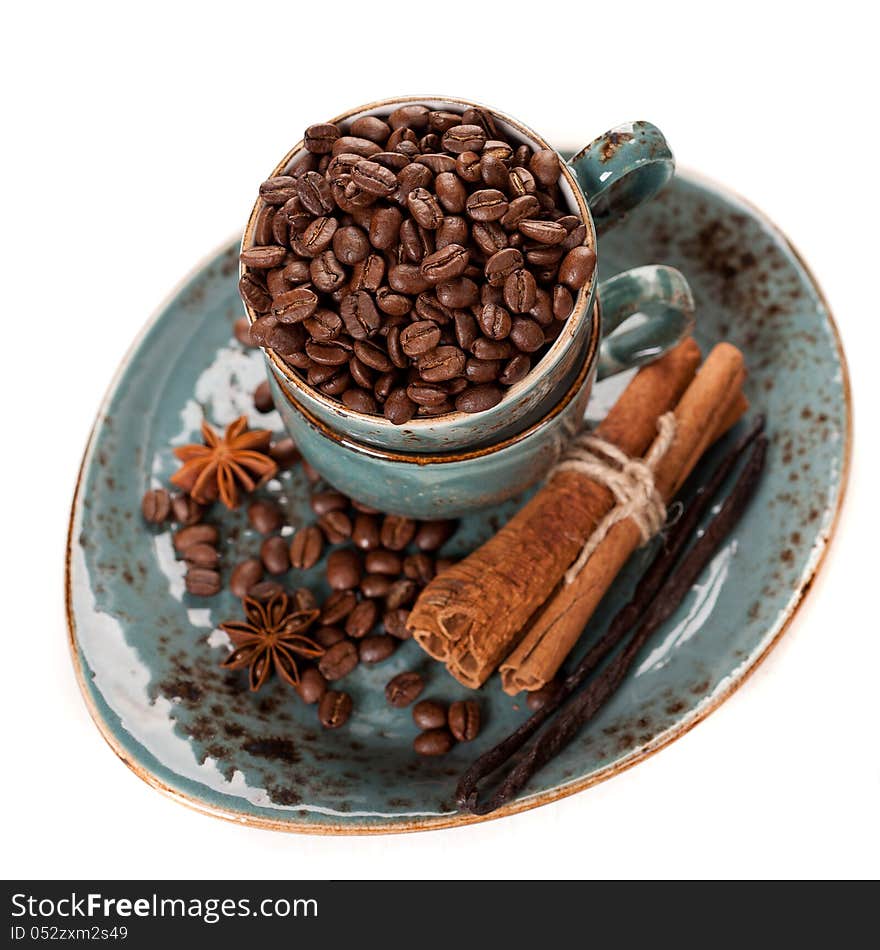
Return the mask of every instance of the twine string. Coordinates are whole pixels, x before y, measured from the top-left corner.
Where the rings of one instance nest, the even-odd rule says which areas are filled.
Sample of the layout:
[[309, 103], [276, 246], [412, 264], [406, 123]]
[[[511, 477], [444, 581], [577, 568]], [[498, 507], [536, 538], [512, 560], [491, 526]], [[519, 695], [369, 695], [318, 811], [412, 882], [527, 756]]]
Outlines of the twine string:
[[615, 446], [590, 432], [583, 433], [574, 439], [563, 457], [550, 474], [560, 471], [575, 471], [601, 484], [611, 492], [616, 502], [614, 506], [602, 519], [587, 539], [578, 557], [565, 574], [565, 583], [571, 585], [616, 522], [631, 518], [641, 534], [642, 544], [647, 543], [665, 524], [668, 510], [655, 487], [654, 474], [657, 466], [672, 444], [676, 429], [675, 414], [670, 411], [659, 417], [657, 423], [658, 435], [643, 460], [631, 458]]

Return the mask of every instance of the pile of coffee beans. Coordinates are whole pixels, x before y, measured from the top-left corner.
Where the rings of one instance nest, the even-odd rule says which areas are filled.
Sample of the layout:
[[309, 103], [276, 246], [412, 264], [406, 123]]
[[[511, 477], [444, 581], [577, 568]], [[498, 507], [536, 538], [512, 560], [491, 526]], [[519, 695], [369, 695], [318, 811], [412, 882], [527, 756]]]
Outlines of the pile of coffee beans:
[[[447, 754], [456, 743], [472, 741], [479, 734], [481, 723], [480, 707], [475, 700], [456, 701], [449, 705], [433, 698], [417, 701], [412, 709], [413, 720], [421, 731], [414, 741], [413, 748], [419, 754], [425, 756], [437, 756]], [[415, 702], [424, 690], [424, 679], [417, 671], [406, 671], [397, 675], [385, 686], [386, 701], [395, 708], [403, 708]]]
[[313, 387], [358, 412], [383, 415], [394, 424], [453, 411], [478, 412], [499, 404], [506, 388], [523, 379], [556, 338], [573, 309], [576, 295], [594, 275], [595, 257], [585, 223], [567, 207], [559, 188], [560, 168], [558, 153], [512, 141], [486, 110], [440, 111], [416, 104], [398, 107], [386, 117], [362, 116], [344, 124], [312, 124], [304, 134], [306, 154], [284, 173], [260, 185], [260, 205], [250, 243], [241, 253], [240, 294], [256, 318], [249, 330], [252, 343], [271, 349]]

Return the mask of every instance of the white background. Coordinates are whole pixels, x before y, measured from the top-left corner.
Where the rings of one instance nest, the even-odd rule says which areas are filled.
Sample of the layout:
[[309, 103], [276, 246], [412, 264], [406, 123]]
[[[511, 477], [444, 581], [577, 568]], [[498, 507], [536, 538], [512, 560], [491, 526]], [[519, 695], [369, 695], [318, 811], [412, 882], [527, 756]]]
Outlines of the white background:
[[[877, 30], [866, 19], [867, 3], [534, 3], [293, 3], [19, 3], [6, 9], [0, 47], [2, 88], [3, 399], [8, 437], [3, 450], [2, 759], [2, 873], [8, 877], [361, 877], [876, 876], [880, 870], [878, 729], [877, 512], [880, 243]], [[92, 726], [69, 667], [62, 599], [62, 560], [68, 508], [82, 449], [104, 389], [138, 329], [183, 273], [243, 225], [257, 184], [308, 123], [389, 94], [457, 93], [509, 110], [556, 142], [580, 144], [625, 119], [647, 118], [662, 126], [680, 162], [724, 182], [762, 207], [793, 238], [824, 286], [837, 317], [850, 362], [858, 420], [849, 501], [827, 564], [790, 632], [744, 688], [696, 730], [644, 764], [593, 790], [521, 816], [453, 831], [375, 839], [294, 837], [250, 830], [197, 815], [150, 790], [117, 760]]]

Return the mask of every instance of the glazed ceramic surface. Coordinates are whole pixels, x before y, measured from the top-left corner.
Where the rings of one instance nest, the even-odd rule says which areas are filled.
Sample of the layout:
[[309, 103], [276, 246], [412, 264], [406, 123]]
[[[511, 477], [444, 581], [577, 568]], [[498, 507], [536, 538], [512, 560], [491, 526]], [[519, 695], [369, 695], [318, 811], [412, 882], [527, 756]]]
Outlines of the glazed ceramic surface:
[[[238, 604], [229, 592], [209, 601], [184, 594], [183, 565], [173, 557], [170, 534], [145, 528], [138, 510], [144, 489], [166, 480], [176, 466], [170, 448], [195, 438], [203, 413], [221, 425], [245, 411], [255, 423], [280, 427], [280, 419], [253, 414], [250, 393], [265, 374], [261, 353], [242, 349], [230, 332], [239, 311], [236, 246], [230, 246], [196, 272], [146, 329], [110, 390], [88, 447], [74, 504], [69, 547], [68, 604], [74, 662], [88, 706], [102, 734], [126, 764], [153, 786], [206, 813], [283, 830], [350, 833], [420, 830], [474, 821], [455, 811], [452, 794], [461, 769], [528, 715], [521, 697], [506, 697], [494, 679], [478, 694], [486, 722], [481, 737], [440, 759], [421, 760], [410, 749], [416, 731], [408, 711], [387, 707], [381, 690], [391, 676], [404, 669], [421, 668], [429, 679], [425, 696], [459, 699], [467, 692], [409, 642], [374, 669], [358, 668], [345, 682], [356, 709], [348, 726], [330, 734], [318, 728], [315, 712], [276, 680], [258, 695], [248, 693], [242, 675], [219, 669], [228, 645], [216, 623], [239, 615]], [[805, 593], [826, 549], [843, 493], [849, 450], [849, 399], [843, 354], [819, 291], [785, 239], [749, 206], [701, 180], [678, 175], [661, 196], [603, 239], [603, 266], [613, 273], [649, 259], [666, 262], [686, 272], [697, 299], [699, 340], [705, 347], [726, 338], [744, 349], [750, 371], [746, 388], [755, 410], [767, 411], [772, 439], [766, 476], [744, 519], [679, 609], [646, 647], [620, 691], [584, 732], [535, 778], [502, 815], [552, 801], [610, 776], [677, 738], [710, 712], [742, 682], [783, 632]], [[513, 501], [467, 518], [445, 550], [460, 554], [488, 537], [518, 506]], [[629, 592], [651, 552], [639, 551], [602, 604], [578, 649], [594, 639]], [[255, 553], [259, 545], [242, 514], [222, 517], [225, 564]], [[291, 526], [310, 521], [307, 482], [298, 468], [282, 476], [279, 487]], [[623, 379], [596, 386], [590, 415], [603, 413]], [[286, 582], [320, 584], [320, 568]]]
[[[579, 371], [588, 347], [596, 282], [595, 277], [578, 293], [573, 311], [560, 334], [530, 373], [507, 391], [499, 404], [478, 414], [451, 412], [435, 418], [417, 418], [397, 427], [381, 416], [357, 412], [308, 385], [274, 353], [267, 351], [265, 360], [289, 398], [321, 423], [367, 445], [400, 452], [439, 453], [473, 449], [502, 441], [522, 431], [552, 410]], [[561, 201], [584, 222], [588, 230], [585, 244], [597, 249], [591, 211], [595, 202], [603, 228], [612, 225], [636, 205], [649, 199], [669, 180], [675, 163], [661, 132], [647, 121], [622, 125], [602, 135], [579, 152], [572, 167], [562, 162], [559, 183]], [[621, 309], [633, 313], [639, 307], [648, 319], [640, 334], [642, 340], [649, 338], [653, 352], [662, 352], [687, 334], [694, 319], [686, 283], [679, 274], [672, 289], [662, 280], [634, 279], [619, 286], [617, 296]], [[340, 124], [365, 115], [386, 116], [403, 103], [420, 103], [439, 110], [452, 108], [460, 111], [480, 104], [457, 98], [431, 97], [403, 97], [352, 110], [331, 120]], [[601, 355], [600, 375], [618, 372], [625, 366], [637, 365], [643, 348], [629, 348], [632, 338], [623, 336], [615, 342], [613, 355]], [[534, 130], [494, 109], [488, 109], [511, 141], [542, 149], [551, 147]], [[274, 168], [269, 176], [285, 174], [307, 154], [301, 141]], [[250, 248], [262, 200], [256, 201], [244, 232], [243, 246]], [[251, 321], [257, 317], [253, 309], [244, 307]], [[632, 300], [623, 299], [624, 287], [632, 293]], [[647, 293], [649, 287], [658, 296], [654, 299]]]

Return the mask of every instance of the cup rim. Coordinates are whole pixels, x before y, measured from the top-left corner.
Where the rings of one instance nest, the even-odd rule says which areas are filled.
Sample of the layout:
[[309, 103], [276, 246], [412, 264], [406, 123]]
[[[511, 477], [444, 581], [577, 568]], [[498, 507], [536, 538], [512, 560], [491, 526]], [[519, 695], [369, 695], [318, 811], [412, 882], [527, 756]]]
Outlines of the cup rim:
[[[497, 411], [515, 401], [558, 364], [576, 335], [575, 330], [590, 309], [588, 305], [597, 284], [598, 267], [595, 267], [588, 283], [578, 291], [572, 312], [566, 320], [565, 326], [548, 350], [526, 376], [505, 391], [500, 402], [491, 409]], [[416, 96], [408, 95], [383, 99], [348, 110], [329, 121], [335, 124], [380, 109], [411, 103], [445, 103], [467, 108], [484, 109], [511, 126], [521, 135], [539, 147], [558, 151], [532, 129], [505, 113], [490, 106], [459, 97], [434, 95]], [[270, 348], [263, 348], [265, 355], [288, 384], [336, 416], [356, 419], [379, 430], [396, 431], [401, 429], [382, 415], [360, 412], [310, 386]], [[566, 180], [588, 233], [588, 245], [596, 252], [597, 244], [595, 226], [584, 194], [570, 165], [561, 159], [559, 176]], [[435, 435], [453, 424], [461, 424], [479, 414], [454, 411], [438, 416], [413, 418], [404, 425], [416, 435], [430, 431]], [[257, 217], [261, 209], [261, 200], [258, 196], [253, 205], [241, 239], [241, 249], [251, 247]], [[304, 150], [304, 139], [293, 146], [273, 169], [268, 177], [273, 177], [282, 173], [296, 156]], [[242, 301], [250, 325], [259, 317], [246, 301]], [[245, 266], [239, 262], [239, 275], [245, 274]]]
[[579, 393], [595, 368], [599, 342], [599, 329], [601, 321], [600, 305], [597, 299], [592, 309], [590, 339], [583, 363], [577, 375], [561, 398], [547, 413], [523, 430], [496, 443], [472, 449], [443, 454], [423, 453], [406, 453], [389, 449], [382, 449], [359, 441], [347, 434], [335, 430], [294, 399], [284, 388], [275, 373], [271, 371], [285, 398], [295, 412], [303, 416], [308, 424], [324, 438], [358, 454], [385, 461], [422, 467], [432, 465], [467, 461], [492, 455], [518, 444], [538, 432], [564, 411]]

